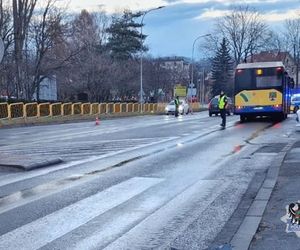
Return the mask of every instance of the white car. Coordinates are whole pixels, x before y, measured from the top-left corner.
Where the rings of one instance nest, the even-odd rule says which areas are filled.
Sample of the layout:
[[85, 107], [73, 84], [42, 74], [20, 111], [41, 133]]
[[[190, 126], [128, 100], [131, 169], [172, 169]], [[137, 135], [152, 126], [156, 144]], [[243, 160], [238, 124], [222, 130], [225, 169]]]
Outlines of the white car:
[[[184, 100], [180, 100], [179, 103], [179, 114], [188, 114], [190, 111], [188, 103]], [[175, 104], [174, 100], [172, 101], [166, 106], [165, 111], [166, 114], [174, 114], [175, 112]]]

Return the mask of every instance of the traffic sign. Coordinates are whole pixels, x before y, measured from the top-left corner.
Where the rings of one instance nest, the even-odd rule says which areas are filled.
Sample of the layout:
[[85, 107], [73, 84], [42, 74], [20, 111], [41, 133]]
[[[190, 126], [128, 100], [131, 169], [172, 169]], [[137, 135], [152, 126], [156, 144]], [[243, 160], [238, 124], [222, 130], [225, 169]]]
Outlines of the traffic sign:
[[183, 86], [179, 84], [177, 84], [176, 86], [175, 84], [174, 92], [174, 96], [185, 97], [186, 97], [187, 93], [187, 89], [186, 86]]
[[1, 38], [0, 41], [0, 64], [2, 60], [4, 55], [4, 44]]

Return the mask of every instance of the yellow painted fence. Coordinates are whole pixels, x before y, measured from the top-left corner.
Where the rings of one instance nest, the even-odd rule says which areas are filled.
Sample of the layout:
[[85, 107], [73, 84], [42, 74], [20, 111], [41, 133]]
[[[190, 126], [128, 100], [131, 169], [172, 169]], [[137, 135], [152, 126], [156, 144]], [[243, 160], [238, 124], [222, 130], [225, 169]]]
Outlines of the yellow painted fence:
[[[63, 103], [57, 102], [59, 103], [40, 103], [42, 104], [34, 103], [15, 103], [11, 104], [5, 103], [0, 103], [0, 119], [32, 118], [47, 117], [79, 116], [80, 115], [84, 116], [93, 115], [109, 114], [134, 113], [140, 112], [141, 105], [137, 103]], [[167, 104], [165, 103], [148, 103], [143, 105], [143, 113], [163, 113]], [[195, 111], [200, 108], [199, 103], [193, 103], [191, 108]]]

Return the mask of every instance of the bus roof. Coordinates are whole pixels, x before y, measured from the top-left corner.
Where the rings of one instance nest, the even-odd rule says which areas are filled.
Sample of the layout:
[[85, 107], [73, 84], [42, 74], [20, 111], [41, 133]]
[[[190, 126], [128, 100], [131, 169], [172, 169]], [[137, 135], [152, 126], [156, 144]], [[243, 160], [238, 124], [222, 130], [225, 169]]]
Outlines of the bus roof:
[[283, 63], [280, 61], [276, 61], [274, 62], [261, 62], [249, 63], [245, 63], [239, 64], [237, 65], [237, 69], [260, 68], [267, 68], [280, 67], [284, 67]]

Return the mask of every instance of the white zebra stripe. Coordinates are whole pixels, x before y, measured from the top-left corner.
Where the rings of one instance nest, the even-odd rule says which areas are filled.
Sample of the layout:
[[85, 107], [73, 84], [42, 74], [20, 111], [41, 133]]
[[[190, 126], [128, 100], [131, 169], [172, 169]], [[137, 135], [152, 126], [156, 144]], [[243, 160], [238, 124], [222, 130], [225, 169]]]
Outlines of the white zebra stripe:
[[109, 210], [123, 203], [153, 186], [163, 181], [163, 179], [157, 178], [151, 178], [135, 177], [111, 187], [99, 193], [71, 205], [46, 216], [23, 226], [5, 234], [0, 237], [0, 249], [12, 250], [19, 249], [38, 249], [58, 238], [81, 226], [91, 220]]

